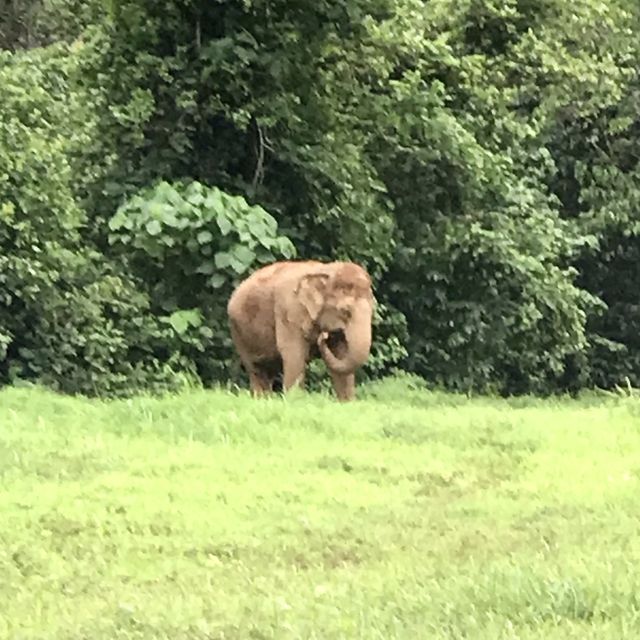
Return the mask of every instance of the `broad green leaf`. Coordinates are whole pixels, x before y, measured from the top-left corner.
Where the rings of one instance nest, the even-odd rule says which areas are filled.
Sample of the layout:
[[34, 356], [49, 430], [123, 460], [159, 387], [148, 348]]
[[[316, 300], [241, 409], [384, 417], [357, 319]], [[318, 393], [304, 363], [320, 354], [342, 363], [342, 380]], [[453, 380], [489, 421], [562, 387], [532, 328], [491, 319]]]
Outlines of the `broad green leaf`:
[[218, 189], [212, 188], [209, 192], [206, 197], [204, 203], [204, 207], [212, 211], [219, 216], [224, 214], [225, 208], [222, 199], [221, 193]]
[[294, 246], [289, 239], [285, 238], [281, 238], [279, 242], [279, 248], [283, 256], [288, 259], [292, 259], [296, 255], [296, 251]]
[[226, 252], [219, 252], [214, 255], [215, 266], [219, 269], [225, 269], [231, 265], [231, 259], [232, 259], [230, 254]]
[[217, 219], [217, 224], [223, 236], [227, 236], [232, 229], [232, 224], [227, 217], [223, 214], [218, 214]]
[[208, 283], [214, 288], [220, 288], [224, 284], [226, 280], [224, 276], [219, 273], [215, 273], [209, 278]]
[[215, 263], [212, 261], [206, 261], [199, 266], [196, 270], [196, 272], [201, 274], [208, 275], [212, 274], [215, 270]]
[[157, 236], [162, 232], [162, 228], [161, 223], [157, 220], [152, 220], [147, 223], [145, 228], [149, 235], [153, 236]]
[[203, 321], [202, 315], [199, 309], [196, 308], [192, 309], [184, 309], [173, 312], [170, 316], [166, 317], [166, 320], [178, 334], [182, 335], [191, 327], [197, 328], [201, 326]]
[[248, 269], [249, 265], [233, 256], [231, 258], [231, 266], [234, 271], [239, 275], [245, 273]]
[[201, 335], [206, 338], [209, 339], [213, 338], [215, 334], [211, 328], [207, 326], [201, 326], [198, 331], [199, 331], [200, 335]]
[[231, 252], [234, 258], [239, 262], [246, 266], [248, 266], [252, 263], [255, 258], [255, 252], [247, 246], [241, 245], [235, 245]]

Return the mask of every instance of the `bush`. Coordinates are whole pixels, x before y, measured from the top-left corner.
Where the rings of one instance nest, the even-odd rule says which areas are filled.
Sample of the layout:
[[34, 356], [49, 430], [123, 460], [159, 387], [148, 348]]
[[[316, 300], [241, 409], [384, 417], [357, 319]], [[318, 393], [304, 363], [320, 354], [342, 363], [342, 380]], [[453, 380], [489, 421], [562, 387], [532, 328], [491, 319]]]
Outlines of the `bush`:
[[124, 275], [122, 269], [87, 244], [82, 235], [86, 216], [74, 193], [75, 163], [82, 147], [92, 138], [96, 118], [86, 97], [74, 90], [72, 79], [77, 69], [77, 60], [66, 47], [58, 46], [14, 55], [0, 53], [0, 235], [0, 284], [2, 288], [0, 319], [0, 381], [34, 380], [64, 391], [106, 395], [128, 393], [144, 388], [172, 386], [174, 375], [163, 366], [169, 360], [156, 357], [157, 346], [166, 331], [158, 321], [148, 316], [149, 302], [139, 283]]
[[[223, 308], [233, 283], [251, 267], [289, 254], [293, 242], [301, 258], [356, 260], [369, 268], [379, 301], [372, 354], [364, 373], [375, 378], [401, 367], [446, 388], [507, 393], [546, 392], [640, 380], [637, 310], [640, 304], [633, 274], [640, 255], [637, 90], [639, 8], [616, 0], [487, 2], [358, 0], [348, 3], [172, 0], [162, 3], [145, 0], [56, 0], [10, 6], [11, 24], [0, 36], [11, 49], [62, 39], [74, 44], [0, 56], [0, 274], [5, 302], [0, 311], [1, 378], [49, 376], [51, 383], [81, 388], [82, 371], [92, 371], [92, 388], [124, 389], [128, 375], [140, 385], [170, 384], [171, 370], [190, 373], [209, 383], [235, 376]], [[87, 355], [75, 322], [113, 346]], [[42, 322], [43, 337], [23, 329]], [[143, 325], [132, 322], [145, 312]]]
[[290, 240], [278, 234], [276, 220], [261, 207], [249, 205], [243, 197], [230, 195], [214, 187], [208, 187], [196, 181], [169, 183], [162, 181], [151, 187], [144, 189], [123, 204], [110, 221], [111, 243], [123, 249], [140, 280], [145, 283], [154, 316], [171, 329], [173, 350], [181, 354], [183, 365], [189, 364], [205, 384], [228, 379], [233, 367], [233, 354], [228, 328], [226, 305], [233, 288], [250, 269], [281, 259], [293, 258], [296, 250]]

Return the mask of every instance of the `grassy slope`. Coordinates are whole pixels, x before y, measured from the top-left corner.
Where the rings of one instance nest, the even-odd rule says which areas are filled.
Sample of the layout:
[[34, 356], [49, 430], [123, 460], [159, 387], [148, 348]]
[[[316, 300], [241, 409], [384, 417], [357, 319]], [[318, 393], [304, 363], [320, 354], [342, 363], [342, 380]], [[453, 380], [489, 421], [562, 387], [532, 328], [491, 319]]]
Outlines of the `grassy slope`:
[[220, 392], [194, 392], [173, 398], [101, 403], [58, 397], [43, 392], [9, 389], [0, 394], [0, 637], [50, 640], [133, 638], [329, 638], [618, 639], [640, 637], [639, 536], [640, 405], [634, 400], [595, 404], [533, 402], [516, 409], [501, 401], [474, 401], [408, 390], [398, 381], [377, 387], [378, 397], [343, 406], [320, 396], [257, 401]]

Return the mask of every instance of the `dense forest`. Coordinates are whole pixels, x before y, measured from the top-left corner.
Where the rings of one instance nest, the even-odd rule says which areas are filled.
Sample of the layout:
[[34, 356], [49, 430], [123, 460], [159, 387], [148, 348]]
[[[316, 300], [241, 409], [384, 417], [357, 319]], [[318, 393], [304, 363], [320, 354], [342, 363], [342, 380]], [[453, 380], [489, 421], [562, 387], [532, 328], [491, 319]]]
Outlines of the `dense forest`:
[[66, 392], [111, 395], [176, 388], [186, 380], [209, 384], [242, 379], [229, 339], [225, 309], [233, 284], [258, 265], [285, 258], [351, 259], [365, 265], [374, 279], [377, 304], [372, 355], [365, 374], [374, 378], [403, 369], [449, 389], [509, 394], [571, 392], [587, 387], [640, 386], [640, 5], [624, 0], [80, 0], [8, 0], [0, 5], [0, 383], [37, 382]]

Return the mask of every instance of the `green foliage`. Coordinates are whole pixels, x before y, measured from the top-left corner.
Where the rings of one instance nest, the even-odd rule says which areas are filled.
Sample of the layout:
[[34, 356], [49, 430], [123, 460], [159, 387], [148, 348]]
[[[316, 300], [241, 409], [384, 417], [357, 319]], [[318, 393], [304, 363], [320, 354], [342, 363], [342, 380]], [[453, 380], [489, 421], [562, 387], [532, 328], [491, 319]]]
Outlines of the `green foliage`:
[[175, 332], [175, 346], [171, 349], [181, 352], [183, 361], [207, 383], [228, 378], [233, 354], [228, 334], [226, 302], [234, 287], [252, 269], [279, 259], [292, 259], [295, 255], [295, 248], [289, 239], [277, 233], [277, 221], [261, 207], [249, 205], [243, 197], [230, 195], [215, 187], [208, 187], [196, 181], [172, 184], [162, 181], [133, 196], [122, 205], [109, 222], [111, 243], [122, 248], [141, 281], [145, 282], [154, 315]]
[[[347, 69], [359, 51], [355, 34], [353, 45], [345, 39], [350, 24], [360, 35], [359, 11], [307, 1], [297, 8], [281, 2], [269, 7], [239, 2], [209, 4], [198, 0], [163, 3], [123, 0], [113, 6], [113, 30], [109, 35], [102, 66], [97, 65], [95, 73], [106, 74], [112, 112], [131, 112], [132, 96], [145, 96], [146, 119], [143, 129], [123, 118], [106, 126], [116, 129], [123, 160], [118, 180], [142, 188], [159, 177], [181, 178], [186, 175], [229, 192], [242, 192], [276, 214], [286, 235], [292, 237], [311, 256], [347, 255], [381, 266], [390, 253], [392, 220], [380, 183], [362, 145], [367, 141], [354, 124], [355, 113], [336, 113], [341, 101], [354, 101], [351, 77], [336, 74], [336, 69]], [[339, 20], [343, 25], [326, 30], [316, 27]], [[361, 2], [371, 12], [370, 2]], [[326, 85], [326, 93], [315, 89]]]
[[230, 195], [214, 187], [207, 187], [198, 182], [173, 185], [163, 181], [133, 197], [120, 207], [109, 223], [112, 243], [118, 243], [138, 250], [147, 257], [178, 271], [180, 282], [200, 274], [207, 277], [206, 284], [215, 289], [237, 281], [238, 276], [245, 276], [252, 266], [270, 263], [277, 259], [292, 259], [296, 249], [287, 238], [277, 235], [277, 221], [260, 206], [250, 206], [243, 197]]
[[[606, 3], [590, 7], [592, 19], [583, 23], [573, 21], [570, 33], [579, 30], [580, 47], [562, 51], [559, 67], [563, 84], [573, 87], [571, 94], [539, 90], [540, 110], [555, 109], [558, 116], [546, 126], [545, 139], [559, 169], [549, 184], [561, 200], [563, 214], [581, 230], [593, 237], [595, 241], [584, 246], [576, 262], [581, 287], [597, 296], [603, 302], [603, 308], [589, 316], [587, 325], [590, 348], [575, 364], [579, 384], [611, 387], [628, 379], [635, 385], [640, 384], [640, 355], [637, 338], [639, 328], [637, 311], [640, 300], [635, 282], [639, 258], [640, 173], [638, 163], [638, 123], [636, 110], [639, 50], [637, 34], [639, 25], [637, 7], [615, 3]], [[607, 52], [605, 56], [599, 55], [604, 46]]]
[[373, 321], [373, 328], [374, 338], [369, 358], [363, 370], [364, 377], [373, 379], [380, 378], [391, 373], [395, 373], [408, 356], [406, 345], [409, 338], [406, 319], [404, 315], [390, 304], [378, 299], [376, 305]]
[[520, 87], [511, 75], [516, 59], [525, 69], [530, 60], [523, 57], [520, 28], [532, 20], [524, 7], [506, 4], [467, 3], [457, 9], [447, 0], [433, 3], [428, 14], [409, 2], [374, 33], [387, 46], [387, 90], [368, 108], [373, 132], [370, 149], [396, 211], [397, 247], [390, 274], [382, 289], [409, 321], [408, 367], [435, 382], [466, 390], [496, 389], [505, 393], [556, 390], [565, 374], [567, 361], [586, 349], [585, 323], [596, 301], [576, 284], [576, 271], [570, 265], [580, 247], [596, 241], [587, 231], [563, 220], [558, 200], [549, 194], [546, 182], [556, 169], [550, 152], [539, 144], [543, 123], [524, 118], [512, 107]]
[[[232, 283], [254, 266], [288, 253], [293, 242], [300, 258], [355, 259], [371, 271], [380, 304], [367, 376], [376, 377], [400, 367], [438, 384], [467, 391], [549, 392], [640, 381], [636, 273], [640, 253], [637, 91], [640, 56], [640, 9], [620, 0], [503, 0], [398, 0], [310, 1], [109, 0], [9, 3], [0, 22], [0, 46], [17, 53], [2, 53], [3, 85], [2, 107], [0, 217], [6, 220], [2, 245], [7, 294], [45, 285], [57, 295], [64, 290], [62, 272], [79, 282], [102, 279], [87, 252], [98, 251], [108, 274], [129, 274], [123, 287], [139, 288], [151, 319], [144, 338], [125, 329], [120, 354], [134, 367], [124, 348], [142, 339], [152, 369], [169, 366], [208, 383], [234, 376], [223, 309]], [[15, 302], [0, 326], [0, 350], [16, 361], [16, 333], [36, 307], [15, 311]], [[67, 259], [87, 266], [68, 268]]]
[[81, 240], [86, 217], [73, 191], [78, 177], [75, 163], [85, 142], [91, 137], [96, 118], [83, 95], [73, 90], [69, 79], [75, 71], [75, 58], [62, 46], [16, 55], [0, 54], [0, 113], [0, 283], [2, 296], [0, 306], [0, 381], [36, 380], [63, 391], [93, 394], [119, 394], [147, 388], [171, 388], [172, 375], [154, 355], [154, 342], [162, 343], [162, 325], [148, 313], [148, 299], [140, 291], [140, 284], [126, 275], [121, 264], [105, 262], [104, 257]]

